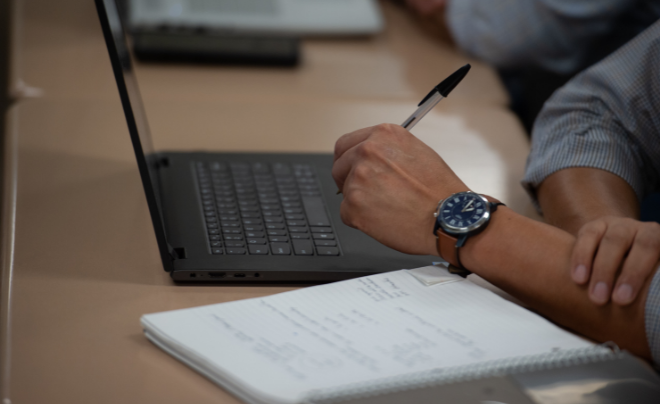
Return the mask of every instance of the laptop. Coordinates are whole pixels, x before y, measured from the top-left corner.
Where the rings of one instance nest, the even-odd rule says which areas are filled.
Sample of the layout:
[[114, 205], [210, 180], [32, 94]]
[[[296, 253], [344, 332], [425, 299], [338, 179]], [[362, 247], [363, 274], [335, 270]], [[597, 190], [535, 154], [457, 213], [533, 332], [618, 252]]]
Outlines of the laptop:
[[257, 33], [296, 35], [362, 35], [378, 33], [383, 27], [382, 17], [376, 0], [130, 0], [129, 17], [131, 30], [163, 28], [201, 29]]
[[298, 282], [315, 283], [335, 281], [387, 271], [430, 265], [438, 257], [405, 255], [386, 247], [361, 232], [344, 225], [340, 218], [341, 195], [336, 195], [336, 186], [331, 176], [333, 158], [332, 154], [286, 154], [179, 152], [156, 152], [152, 149], [149, 131], [122, 26], [114, 0], [95, 0], [137, 161], [164, 269], [178, 282]]

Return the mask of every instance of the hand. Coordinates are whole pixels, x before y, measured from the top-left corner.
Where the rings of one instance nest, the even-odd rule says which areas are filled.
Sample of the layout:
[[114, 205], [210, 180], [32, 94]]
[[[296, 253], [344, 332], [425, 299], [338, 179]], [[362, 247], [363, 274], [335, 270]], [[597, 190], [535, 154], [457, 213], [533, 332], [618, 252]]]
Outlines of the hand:
[[387, 246], [405, 253], [437, 255], [436, 240], [433, 234], [434, 214], [438, 201], [456, 192], [469, 190], [436, 152], [399, 125], [383, 124], [359, 130], [343, 136], [337, 142], [335, 148], [335, 159], [332, 174], [344, 197], [341, 207], [341, 215], [343, 222], [364, 232]]
[[660, 256], [660, 224], [653, 222], [643, 222], [623, 217], [606, 216], [585, 224], [578, 233], [577, 240], [572, 255], [571, 267], [573, 280], [580, 285], [589, 283], [589, 295], [591, 300], [598, 305], [606, 304], [611, 297], [613, 302], [620, 305], [626, 305], [633, 302], [648, 277], [653, 275], [658, 267]]
[[408, 6], [423, 16], [428, 16], [432, 15], [445, 8], [448, 0], [405, 0]]

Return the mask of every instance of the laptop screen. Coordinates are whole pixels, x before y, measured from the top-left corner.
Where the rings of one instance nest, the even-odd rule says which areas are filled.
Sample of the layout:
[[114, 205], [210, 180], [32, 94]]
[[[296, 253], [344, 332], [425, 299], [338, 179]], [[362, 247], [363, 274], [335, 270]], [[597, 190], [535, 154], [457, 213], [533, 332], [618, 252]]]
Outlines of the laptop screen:
[[124, 31], [115, 0], [95, 0], [96, 5], [113, 69], [133, 146], [151, 215], [162, 260], [166, 270], [170, 271], [174, 252], [167, 244], [159, 195], [157, 169], [161, 162], [158, 155], [154, 153], [148, 126], [131, 61], [130, 53], [126, 41]]

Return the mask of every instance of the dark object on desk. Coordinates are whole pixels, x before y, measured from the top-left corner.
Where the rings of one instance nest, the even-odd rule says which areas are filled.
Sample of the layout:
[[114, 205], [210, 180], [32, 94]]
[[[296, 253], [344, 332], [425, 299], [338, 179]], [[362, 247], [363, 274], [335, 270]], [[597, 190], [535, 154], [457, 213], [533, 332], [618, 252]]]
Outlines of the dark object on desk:
[[[95, 0], [147, 200], [163, 266], [176, 281], [203, 282], [329, 282], [400, 269], [427, 266], [438, 257], [405, 255], [388, 248], [361, 232], [343, 224], [340, 215], [341, 199], [333, 196], [334, 182], [331, 175], [333, 156], [329, 154], [163, 153], [154, 153], [131, 61], [114, 0]], [[218, 128], [220, 136], [231, 136]]]
[[132, 33], [134, 54], [142, 61], [215, 63], [226, 64], [278, 66], [294, 66], [298, 64], [300, 57], [300, 41], [297, 37], [214, 33], [210, 32], [158, 30], [154, 31], [139, 31]]

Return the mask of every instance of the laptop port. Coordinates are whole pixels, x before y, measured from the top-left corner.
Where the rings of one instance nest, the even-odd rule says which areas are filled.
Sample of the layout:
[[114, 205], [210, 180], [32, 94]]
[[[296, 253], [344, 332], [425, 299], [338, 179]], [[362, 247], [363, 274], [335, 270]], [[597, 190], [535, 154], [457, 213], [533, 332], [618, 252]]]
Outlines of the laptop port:
[[226, 273], [224, 272], [210, 272], [208, 273], [209, 277], [214, 278], [222, 278], [226, 277]]
[[255, 272], [254, 277], [260, 277], [260, 273], [256, 273]]
[[244, 273], [236, 273], [235, 272], [234, 277], [241, 278], [247, 277], [246, 276], [246, 274]]
[[191, 278], [194, 278], [198, 275], [196, 273], [192, 273], [189, 275]]

